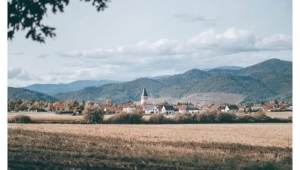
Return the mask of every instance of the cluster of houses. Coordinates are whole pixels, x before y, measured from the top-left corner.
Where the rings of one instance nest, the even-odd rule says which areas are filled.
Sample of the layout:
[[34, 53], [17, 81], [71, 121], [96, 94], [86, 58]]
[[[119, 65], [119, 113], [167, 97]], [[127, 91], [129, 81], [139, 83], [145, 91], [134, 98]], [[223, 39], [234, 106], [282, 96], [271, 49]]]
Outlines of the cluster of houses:
[[292, 110], [292, 106], [291, 106], [284, 108], [280, 108], [279, 109], [277, 105], [271, 103], [267, 105], [263, 105], [263, 106], [259, 104], [250, 106], [245, 106], [233, 104], [229, 104], [225, 103], [220, 105], [211, 104], [195, 105], [191, 103], [173, 105], [165, 104], [154, 104], [148, 101], [148, 95], [145, 88], [142, 91], [141, 97], [141, 101], [138, 105], [133, 103], [116, 106], [107, 105], [103, 104], [99, 106], [108, 114], [111, 114], [123, 112], [130, 113], [135, 112], [139, 112], [143, 113], [148, 114], [160, 113], [168, 115], [172, 115], [176, 113], [200, 113], [204, 110], [212, 110], [212, 109], [221, 111], [222, 112], [230, 112], [234, 113], [241, 112], [255, 112], [259, 110], [269, 111], [280, 110]]
[[[208, 104], [198, 105], [190, 103], [179, 103], [175, 105], [166, 104], [155, 104], [148, 101], [148, 95], [145, 88], [142, 91], [141, 98], [141, 102], [122, 104], [124, 105], [117, 105], [99, 104], [100, 108], [107, 114], [112, 114], [124, 112], [127, 113], [131, 113], [136, 112], [148, 114], [160, 113], [168, 115], [172, 115], [176, 113], [200, 113], [205, 110], [218, 110], [222, 112], [228, 112], [237, 113], [239, 112], [244, 113], [255, 112], [259, 110], [263, 110], [268, 112], [271, 111], [292, 111], [292, 105], [288, 104], [280, 104], [273, 102], [266, 104], [239, 105], [226, 103], [218, 105], [206, 103]], [[66, 111], [66, 107], [67, 101], [66, 103], [62, 102], [58, 102], [52, 103], [51, 108], [49, 108], [49, 103], [45, 102], [37, 102], [33, 103], [27, 102], [21, 104], [25, 105], [28, 109], [33, 107], [30, 105], [34, 105], [42, 109], [39, 110], [56, 111]], [[77, 103], [78, 105], [75, 110], [84, 110], [84, 103]]]

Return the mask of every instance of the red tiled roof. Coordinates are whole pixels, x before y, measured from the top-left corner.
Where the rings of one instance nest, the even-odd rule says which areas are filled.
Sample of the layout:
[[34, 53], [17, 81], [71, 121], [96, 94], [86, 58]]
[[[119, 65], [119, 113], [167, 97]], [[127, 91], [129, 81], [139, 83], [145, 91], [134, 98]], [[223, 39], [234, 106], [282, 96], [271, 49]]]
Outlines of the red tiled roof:
[[123, 106], [121, 105], [116, 107], [116, 111], [121, 112], [123, 111]]
[[106, 106], [104, 109], [108, 112], [115, 112], [116, 110], [116, 108], [111, 106]]
[[213, 104], [207, 104], [205, 105], [209, 108], [211, 108], [215, 105]]
[[64, 108], [64, 104], [62, 103], [54, 103], [52, 104], [54, 108], [59, 108], [63, 109]]
[[164, 106], [157, 106], [157, 107], [159, 111], [160, 113], [161, 111], [163, 107]]
[[181, 110], [187, 109], [185, 108], [188, 106], [185, 105], [181, 105], [177, 108]]

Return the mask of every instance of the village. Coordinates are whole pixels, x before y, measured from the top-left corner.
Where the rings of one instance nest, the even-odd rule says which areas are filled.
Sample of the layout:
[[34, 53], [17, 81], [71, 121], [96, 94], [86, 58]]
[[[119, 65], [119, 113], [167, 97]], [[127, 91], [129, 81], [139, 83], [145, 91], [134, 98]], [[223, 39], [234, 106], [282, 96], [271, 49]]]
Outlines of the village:
[[[190, 114], [200, 113], [205, 110], [217, 110], [221, 112], [241, 113], [248, 114], [254, 113], [260, 110], [267, 112], [275, 112], [292, 111], [293, 107], [291, 104], [284, 103], [283, 101], [271, 101], [270, 103], [266, 104], [262, 102], [258, 103], [252, 103], [248, 102], [244, 104], [240, 104], [224, 103], [219, 105], [212, 103], [207, 103], [200, 105], [194, 104], [190, 102], [185, 103], [177, 102], [176, 104], [166, 103], [168, 102], [157, 103], [151, 102], [148, 98], [147, 90], [143, 87], [141, 95], [141, 100], [138, 102], [129, 102], [125, 104], [114, 104], [109, 98], [105, 103], [97, 104], [99, 108], [105, 112], [105, 114], [128, 113], [135, 113], [152, 114], [159, 113], [167, 115], [173, 115], [177, 113], [192, 113]], [[20, 100], [8, 100], [8, 112], [53, 112], [63, 114], [69, 114], [80, 115], [82, 110], [84, 109], [85, 102], [83, 100], [80, 104], [75, 100], [68, 100], [64, 102], [60, 101], [60, 102], [34, 101]]]

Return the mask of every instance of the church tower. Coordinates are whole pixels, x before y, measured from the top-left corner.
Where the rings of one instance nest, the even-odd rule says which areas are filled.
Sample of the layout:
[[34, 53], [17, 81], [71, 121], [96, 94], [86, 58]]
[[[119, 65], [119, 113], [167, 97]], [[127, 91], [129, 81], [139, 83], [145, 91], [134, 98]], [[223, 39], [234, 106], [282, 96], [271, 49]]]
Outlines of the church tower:
[[144, 87], [142, 92], [141, 99], [141, 105], [145, 105], [147, 103], [148, 97], [147, 93], [145, 88]]

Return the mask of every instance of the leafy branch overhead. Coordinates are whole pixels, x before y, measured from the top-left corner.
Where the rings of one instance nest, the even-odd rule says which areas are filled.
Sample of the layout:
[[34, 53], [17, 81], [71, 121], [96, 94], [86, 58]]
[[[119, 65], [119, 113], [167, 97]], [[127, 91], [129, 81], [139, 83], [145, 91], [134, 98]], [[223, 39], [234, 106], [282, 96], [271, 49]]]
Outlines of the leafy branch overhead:
[[[41, 23], [43, 17], [47, 14], [47, 10], [51, 10], [55, 15], [57, 11], [64, 12], [64, 8], [69, 4], [69, 0], [8, 0], [8, 40], [13, 40], [15, 32], [20, 31], [27, 31], [26, 38], [30, 38], [34, 41], [40, 42], [41, 43], [45, 43], [45, 37], [54, 37], [56, 36], [54, 27], [48, 26]], [[88, 2], [92, 1], [92, 5], [95, 6], [97, 11], [103, 10], [107, 7], [106, 3], [110, 0], [79, 0], [82, 1]]]

